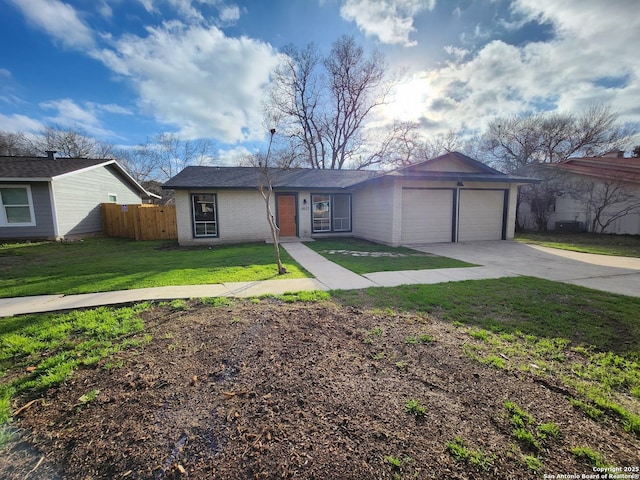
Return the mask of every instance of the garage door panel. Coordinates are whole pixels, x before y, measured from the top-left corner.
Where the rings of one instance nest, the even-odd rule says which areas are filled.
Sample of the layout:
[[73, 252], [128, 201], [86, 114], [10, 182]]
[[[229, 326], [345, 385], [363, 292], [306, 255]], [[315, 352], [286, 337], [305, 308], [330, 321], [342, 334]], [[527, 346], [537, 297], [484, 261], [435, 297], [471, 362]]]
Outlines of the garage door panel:
[[502, 239], [503, 224], [504, 200], [504, 190], [467, 190], [461, 189], [460, 194], [459, 216], [458, 231], [458, 241], [469, 241], [498, 240]]
[[409, 244], [451, 242], [452, 238], [453, 218], [453, 190], [445, 189], [404, 189], [402, 200], [402, 243]]

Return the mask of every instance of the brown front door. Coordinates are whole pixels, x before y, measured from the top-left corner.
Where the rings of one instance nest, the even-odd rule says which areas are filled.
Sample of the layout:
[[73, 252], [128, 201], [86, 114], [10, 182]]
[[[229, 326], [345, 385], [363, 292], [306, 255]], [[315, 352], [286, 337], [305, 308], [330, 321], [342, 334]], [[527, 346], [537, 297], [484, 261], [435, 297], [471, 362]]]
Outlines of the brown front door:
[[296, 215], [296, 197], [292, 194], [282, 194], [277, 196], [278, 225], [280, 229], [280, 236], [284, 237], [297, 236]]

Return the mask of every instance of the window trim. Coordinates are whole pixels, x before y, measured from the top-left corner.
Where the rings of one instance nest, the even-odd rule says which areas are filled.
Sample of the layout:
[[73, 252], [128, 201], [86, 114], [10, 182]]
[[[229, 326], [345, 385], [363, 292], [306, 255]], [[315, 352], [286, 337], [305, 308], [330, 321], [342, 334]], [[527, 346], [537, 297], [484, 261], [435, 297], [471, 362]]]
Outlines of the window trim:
[[[192, 230], [193, 238], [219, 238], [219, 223], [218, 214], [217, 193], [199, 193], [195, 192], [190, 194], [190, 200], [191, 218]], [[194, 204], [194, 198], [197, 196], [202, 196], [205, 195], [209, 195], [213, 196], [214, 220], [213, 222], [209, 222], [201, 221], [197, 223], [215, 223], [215, 234], [197, 234], [195, 213]]]
[[6, 212], [6, 206], [3, 204], [1, 194], [0, 197], [0, 227], [27, 227], [36, 226], [36, 222], [33, 198], [31, 190], [31, 185], [25, 184], [0, 184], [0, 189], [7, 189], [11, 188], [20, 189], [25, 189], [27, 194], [28, 204], [22, 206], [28, 206], [31, 220], [30, 222], [10, 223], [8, 220]]
[[[335, 192], [333, 193], [321, 192], [311, 193], [311, 202], [312, 206], [311, 211], [311, 228], [312, 234], [317, 234], [348, 233], [353, 231], [353, 214], [352, 193]], [[329, 230], [316, 230], [314, 226], [314, 196], [329, 196]], [[334, 211], [333, 207], [334, 203], [334, 197], [338, 195], [343, 196], [348, 196], [349, 202], [349, 229], [336, 230], [334, 227]]]
[[[107, 198], [108, 196], [108, 202], [111, 203], [117, 203], [118, 201], [118, 195], [114, 193], [108, 193]], [[113, 196], [113, 201], [112, 199]]]

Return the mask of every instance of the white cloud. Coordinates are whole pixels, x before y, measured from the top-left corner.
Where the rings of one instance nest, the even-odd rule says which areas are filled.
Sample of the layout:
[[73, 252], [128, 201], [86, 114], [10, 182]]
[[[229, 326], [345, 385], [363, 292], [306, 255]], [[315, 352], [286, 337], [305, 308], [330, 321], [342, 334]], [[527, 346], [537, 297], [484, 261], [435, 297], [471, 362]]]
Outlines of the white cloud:
[[55, 113], [45, 118], [47, 123], [63, 127], [74, 128], [79, 128], [85, 131], [90, 135], [100, 138], [106, 138], [115, 136], [113, 132], [103, 127], [100, 118], [101, 113], [104, 111], [111, 113], [130, 114], [127, 110], [116, 105], [110, 104], [105, 105], [88, 102], [83, 105], [79, 105], [69, 98], [64, 99], [40, 102], [39, 106], [44, 110], [51, 110]]
[[354, 21], [365, 34], [377, 37], [382, 43], [393, 44], [399, 44], [405, 46], [414, 46], [418, 43], [409, 39], [410, 34], [414, 32], [413, 17], [421, 11], [427, 9], [432, 10], [435, 6], [435, 0], [345, 0], [340, 11], [341, 15], [345, 20]]
[[29, 22], [46, 32], [57, 41], [69, 48], [82, 48], [91, 47], [94, 41], [92, 31], [81, 19], [73, 7], [58, 0], [7, 0], [20, 9]]
[[235, 22], [240, 19], [240, 9], [236, 4], [231, 6], [225, 6], [220, 9], [220, 20], [226, 23], [230, 23]]
[[245, 162], [247, 157], [251, 155], [251, 153], [248, 149], [243, 146], [239, 146], [229, 149], [219, 149], [215, 157], [213, 164], [220, 166], [236, 166], [241, 165]]
[[147, 12], [151, 13], [155, 13], [159, 12], [158, 4], [164, 3], [168, 5], [179, 14], [181, 18], [185, 21], [196, 23], [201, 23], [205, 21], [205, 18], [200, 10], [199, 6], [211, 6], [216, 8], [219, 12], [219, 19], [222, 24], [227, 25], [234, 24], [240, 17], [240, 8], [234, 4], [228, 4], [221, 0], [139, 0]]
[[451, 56], [451, 61], [442, 67], [415, 73], [414, 79], [427, 85], [420, 90], [430, 92], [430, 96], [420, 103], [426, 122], [438, 124], [441, 130], [468, 128], [483, 128], [494, 116], [504, 116], [542, 109], [579, 113], [593, 104], [608, 104], [620, 112], [622, 121], [640, 122], [640, 109], [638, 103], [640, 88], [640, 65], [637, 61], [637, 53], [640, 49], [640, 17], [631, 14], [636, 1], [602, 2], [595, 0], [518, 0], [513, 3], [511, 13], [522, 20], [543, 22], [552, 27], [554, 34], [552, 39], [515, 46], [498, 39], [480, 46], [473, 54], [450, 46], [445, 49]]
[[16, 133], [35, 132], [41, 131], [44, 125], [39, 121], [20, 114], [5, 115], [0, 112], [0, 131], [4, 131]]
[[236, 142], [261, 138], [264, 134], [261, 122], [260, 104], [263, 97], [262, 92], [278, 59], [277, 53], [269, 45], [245, 37], [235, 38], [226, 37], [217, 27], [187, 26], [180, 22], [170, 22], [158, 28], [147, 28], [148, 36], [143, 38], [133, 35], [128, 35], [114, 41], [113, 49], [92, 53], [113, 71], [130, 79], [139, 93], [139, 104], [143, 111], [152, 115], [160, 122], [181, 128], [180, 134], [186, 138], [199, 138], [212, 137], [225, 142]]

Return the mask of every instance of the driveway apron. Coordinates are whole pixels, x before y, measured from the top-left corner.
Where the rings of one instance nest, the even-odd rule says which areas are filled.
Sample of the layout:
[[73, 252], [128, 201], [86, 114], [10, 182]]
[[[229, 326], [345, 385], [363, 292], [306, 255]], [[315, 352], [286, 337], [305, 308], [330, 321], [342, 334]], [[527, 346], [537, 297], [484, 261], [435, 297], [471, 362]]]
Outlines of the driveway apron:
[[631, 296], [640, 297], [640, 258], [621, 257], [574, 252], [507, 241], [435, 244], [410, 247], [417, 250], [486, 266], [499, 270], [506, 276], [520, 275], [529, 276], [578, 285], [599, 290]]

